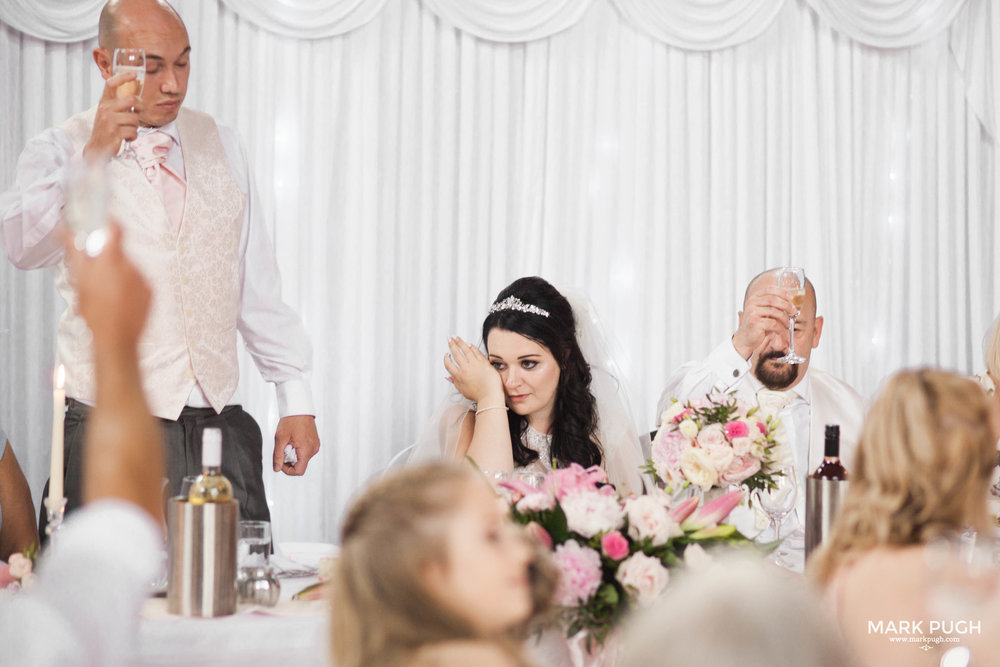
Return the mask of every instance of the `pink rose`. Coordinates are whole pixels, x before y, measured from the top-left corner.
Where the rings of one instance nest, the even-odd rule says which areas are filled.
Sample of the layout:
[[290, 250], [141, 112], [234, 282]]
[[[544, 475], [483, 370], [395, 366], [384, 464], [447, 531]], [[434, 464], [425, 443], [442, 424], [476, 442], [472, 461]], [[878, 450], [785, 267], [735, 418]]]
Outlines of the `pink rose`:
[[616, 574], [617, 580], [633, 595], [640, 606], [647, 607], [654, 603], [666, 586], [669, 580], [669, 572], [657, 558], [651, 557], [641, 552], [637, 552], [631, 556], [620, 565]]
[[751, 477], [761, 469], [761, 464], [759, 460], [751, 456], [736, 456], [727, 469], [720, 476], [720, 482], [724, 484], [738, 484]]
[[602, 581], [601, 558], [596, 551], [571, 540], [558, 546], [553, 555], [553, 559], [560, 573], [559, 581], [555, 595], [555, 602], [561, 606], [572, 606], [586, 602], [598, 589]]
[[672, 418], [671, 421], [672, 423], [677, 424], [687, 417], [692, 414], [692, 410], [685, 408]]
[[618, 531], [614, 531], [603, 536], [601, 543], [601, 547], [604, 554], [609, 558], [616, 561], [620, 560], [629, 554], [629, 544], [627, 539]]
[[626, 501], [625, 508], [629, 524], [628, 534], [634, 539], [640, 540], [650, 538], [653, 546], [661, 546], [665, 544], [672, 538], [683, 534], [678, 523], [671, 518], [666, 508], [649, 495], [643, 495]]
[[21, 553], [12, 553], [8, 563], [10, 576], [16, 579], [20, 579], [26, 575], [32, 573], [32, 564], [30, 560]]
[[728, 439], [732, 440], [736, 438], [747, 437], [749, 433], [749, 430], [746, 423], [739, 421], [732, 421], [725, 424], [725, 432]]

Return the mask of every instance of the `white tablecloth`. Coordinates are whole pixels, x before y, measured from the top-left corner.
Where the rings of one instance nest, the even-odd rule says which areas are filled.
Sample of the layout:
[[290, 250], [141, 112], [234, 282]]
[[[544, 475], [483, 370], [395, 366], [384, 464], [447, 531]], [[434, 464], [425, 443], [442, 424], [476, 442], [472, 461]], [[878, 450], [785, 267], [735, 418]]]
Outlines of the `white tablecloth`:
[[165, 598], [150, 598], [142, 610], [136, 656], [132, 664], [144, 666], [159, 666], [182, 665], [186, 667], [267, 666], [325, 667], [329, 665], [329, 644], [330, 626], [327, 601], [292, 601], [291, 596], [317, 579], [311, 578], [281, 579], [282, 598], [273, 609], [239, 605], [236, 615], [213, 618], [191, 618], [167, 614]]

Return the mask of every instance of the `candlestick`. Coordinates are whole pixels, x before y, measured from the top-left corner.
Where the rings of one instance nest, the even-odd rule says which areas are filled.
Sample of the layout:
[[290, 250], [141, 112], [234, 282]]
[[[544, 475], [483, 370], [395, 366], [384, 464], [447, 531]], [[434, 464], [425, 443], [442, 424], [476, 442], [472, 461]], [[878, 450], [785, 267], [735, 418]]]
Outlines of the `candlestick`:
[[57, 368], [53, 393], [53, 419], [51, 449], [51, 457], [49, 491], [49, 501], [55, 505], [63, 500], [64, 461], [64, 447], [65, 373], [64, 366], [60, 364]]
[[47, 523], [45, 531], [48, 536], [53, 537], [61, 527], [63, 520], [67, 499], [63, 497], [55, 499], [50, 496], [44, 502], [47, 512]]

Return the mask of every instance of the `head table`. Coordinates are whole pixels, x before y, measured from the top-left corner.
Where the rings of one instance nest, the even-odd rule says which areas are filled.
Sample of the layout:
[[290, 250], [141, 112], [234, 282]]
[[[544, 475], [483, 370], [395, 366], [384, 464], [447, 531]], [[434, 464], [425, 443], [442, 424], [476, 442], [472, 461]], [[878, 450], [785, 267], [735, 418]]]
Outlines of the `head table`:
[[329, 604], [327, 600], [305, 601], [292, 600], [292, 596], [317, 581], [317, 577], [283, 578], [279, 577], [282, 597], [274, 608], [240, 604], [234, 615], [211, 618], [195, 618], [169, 614], [165, 597], [152, 597], [146, 600], [140, 615], [139, 631], [131, 664], [142, 666], [171, 666], [200, 667], [295, 665], [299, 667], [329, 667]]

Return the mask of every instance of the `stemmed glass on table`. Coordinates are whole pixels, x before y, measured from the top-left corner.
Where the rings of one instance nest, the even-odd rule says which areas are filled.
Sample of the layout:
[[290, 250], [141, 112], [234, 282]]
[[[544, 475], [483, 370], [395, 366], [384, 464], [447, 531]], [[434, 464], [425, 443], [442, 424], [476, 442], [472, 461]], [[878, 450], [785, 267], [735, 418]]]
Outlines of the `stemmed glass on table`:
[[[798, 480], [794, 466], [789, 466], [783, 468], [773, 476], [774, 488], [759, 488], [754, 491], [756, 500], [768, 516], [774, 536], [776, 542], [781, 540], [781, 526], [789, 514], [795, 509], [797, 496]], [[775, 562], [780, 565], [785, 565], [780, 558], [780, 554], [776, 554]]]
[[786, 355], [778, 361], [789, 364], [798, 364], [807, 361], [794, 351], [794, 323], [805, 300], [805, 282], [804, 269], [800, 267], [784, 267], [779, 270], [778, 281], [778, 287], [786, 291], [788, 296], [796, 310], [795, 314], [789, 318], [789, 347]]
[[[114, 50], [112, 73], [116, 75], [126, 72], [133, 72], [137, 78], [132, 81], [126, 81], [117, 87], [116, 96], [120, 98], [141, 96], [146, 70], [145, 53], [143, 49], [129, 48], [119, 48]], [[130, 141], [126, 141], [124, 151], [125, 157], [135, 158], [135, 153]]]

